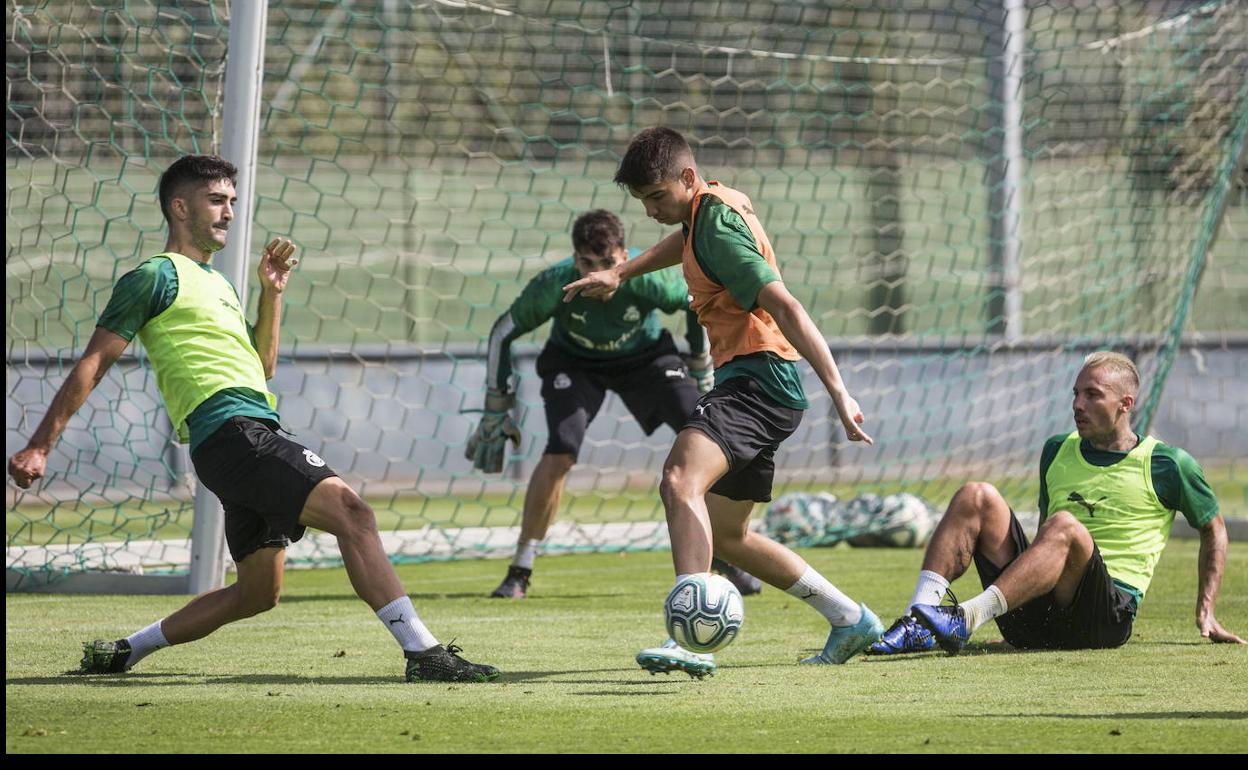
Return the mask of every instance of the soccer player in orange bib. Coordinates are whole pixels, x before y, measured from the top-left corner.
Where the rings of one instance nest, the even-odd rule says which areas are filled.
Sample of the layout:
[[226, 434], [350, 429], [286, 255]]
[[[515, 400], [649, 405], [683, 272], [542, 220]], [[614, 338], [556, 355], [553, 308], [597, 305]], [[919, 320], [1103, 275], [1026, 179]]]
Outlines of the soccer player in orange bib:
[[[701, 177], [690, 146], [678, 132], [665, 128], [650, 128], [633, 138], [613, 180], [642, 202], [649, 217], [664, 225], [682, 227], [636, 258], [566, 285], [565, 302], [579, 295], [608, 298], [630, 277], [682, 263], [694, 310], [709, 336], [716, 386], [700, 399], [665, 462], [660, 491], [666, 511], [677, 580], [709, 570], [713, 552], [815, 608], [832, 627], [822, 652], [801, 662], [812, 664], [840, 664], [864, 650], [884, 631], [876, 615], [864, 605], [853, 601], [790, 549], [747, 528], [754, 503], [770, 501], [778, 446], [798, 428], [807, 402], [796, 365], [800, 357], [809, 361], [830, 396], [850, 441], [873, 442], [861, 426], [865, 417], [845, 385], [822, 334], [781, 280], [773, 249], [747, 195]], [[712, 656], [685, 650], [671, 641], [640, 652], [637, 663], [651, 672], [680, 670], [700, 678], [716, 668]]]

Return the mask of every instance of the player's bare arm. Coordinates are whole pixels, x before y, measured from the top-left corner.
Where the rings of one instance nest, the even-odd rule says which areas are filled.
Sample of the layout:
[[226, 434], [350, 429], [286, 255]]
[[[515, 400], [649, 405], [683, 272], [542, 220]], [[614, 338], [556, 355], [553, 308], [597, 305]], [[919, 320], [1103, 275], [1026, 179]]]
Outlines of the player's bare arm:
[[14, 455], [9, 462], [9, 473], [20, 488], [28, 488], [45, 474], [48, 454], [58, 440], [72, 416], [78, 411], [109, 369], [120, 357], [130, 341], [101, 327], [97, 327], [82, 357], [72, 370], [54, 398], [47, 412], [25, 448]]
[[257, 270], [261, 289], [255, 333], [256, 345], [266, 378], [272, 378], [275, 374], [282, 307], [281, 296], [287, 284], [292, 269], [299, 261], [294, 258], [297, 248], [290, 239], [278, 237], [267, 244]]
[[664, 238], [658, 243], [633, 259], [624, 261], [610, 270], [596, 271], [563, 287], [565, 293], [563, 302], [570, 302], [579, 294], [608, 301], [622, 283], [633, 277], [676, 265], [681, 263], [684, 238], [680, 231], [676, 231]]
[[1196, 611], [1196, 624], [1201, 635], [1216, 643], [1246, 644], [1244, 639], [1222, 627], [1215, 617], [1214, 610], [1224, 571], [1228, 537], [1223, 519], [1220, 515], [1200, 529], [1200, 547], [1198, 559], [1199, 584]]
[[780, 330], [799, 353], [810, 363], [831, 397], [843, 424], [848, 440], [873, 444], [873, 439], [859, 426], [866, 421], [857, 402], [850, 395], [840, 375], [839, 370], [824, 339], [804, 308], [788, 291], [781, 281], [772, 281], [759, 292], [757, 304], [771, 314]]

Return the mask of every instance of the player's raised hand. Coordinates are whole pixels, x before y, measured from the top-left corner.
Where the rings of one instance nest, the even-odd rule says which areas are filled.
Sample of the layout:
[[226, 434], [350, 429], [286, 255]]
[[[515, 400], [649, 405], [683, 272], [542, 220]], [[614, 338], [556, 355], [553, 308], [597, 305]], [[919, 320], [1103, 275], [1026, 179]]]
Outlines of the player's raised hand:
[[604, 302], [609, 301], [621, 285], [619, 275], [613, 270], [594, 271], [580, 279], [568, 284], [563, 287], [564, 295], [563, 302], [568, 303], [581, 294], [587, 297], [598, 299]]
[[855, 399], [846, 394], [842, 402], [835, 404], [846, 433], [847, 438], [851, 441], [862, 441], [869, 445], [874, 443], [872, 438], [860, 427], [865, 421], [864, 415]]
[[265, 248], [258, 269], [258, 276], [263, 286], [279, 293], [284, 291], [291, 271], [298, 262], [294, 255], [298, 249], [290, 239], [279, 237], [271, 240]]
[[1248, 644], [1244, 639], [1222, 627], [1212, 614], [1208, 614], [1203, 620], [1198, 620], [1197, 624], [1202, 637], [1208, 638], [1212, 643]]
[[47, 452], [41, 449], [28, 447], [15, 454], [10, 460], [8, 466], [9, 474], [20, 488], [29, 488], [33, 482], [43, 477], [46, 471], [47, 457]]

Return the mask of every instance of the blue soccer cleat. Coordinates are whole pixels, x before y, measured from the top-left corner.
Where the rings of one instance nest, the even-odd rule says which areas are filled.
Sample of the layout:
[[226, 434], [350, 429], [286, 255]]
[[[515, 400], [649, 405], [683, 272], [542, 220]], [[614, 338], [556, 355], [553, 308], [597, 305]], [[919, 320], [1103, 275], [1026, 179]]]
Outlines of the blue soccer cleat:
[[955, 655], [964, 648], [970, 636], [970, 631], [967, 624], [964, 610], [959, 605], [949, 606], [915, 605], [911, 611], [918, 622], [931, 632], [939, 646], [951, 655]]
[[886, 631], [880, 639], [868, 648], [867, 655], [894, 655], [929, 651], [936, 647], [936, 640], [928, 629], [918, 623], [912, 615], [907, 614], [901, 617]]
[[878, 617], [864, 604], [859, 606], [863, 615], [856, 624], [849, 626], [833, 626], [821, 654], [801, 660], [802, 664], [814, 665], [827, 664], [842, 664], [859, 653], [865, 650], [883, 634], [884, 628]]

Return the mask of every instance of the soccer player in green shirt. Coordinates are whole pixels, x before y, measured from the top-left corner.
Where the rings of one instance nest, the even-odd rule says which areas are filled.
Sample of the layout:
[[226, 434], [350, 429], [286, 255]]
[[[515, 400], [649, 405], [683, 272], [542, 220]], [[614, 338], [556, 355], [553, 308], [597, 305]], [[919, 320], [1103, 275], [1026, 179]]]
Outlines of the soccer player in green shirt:
[[[846, 595], [791, 550], [747, 527], [754, 504], [771, 500], [777, 448], [798, 428], [807, 404], [796, 362], [805, 357], [826, 390], [849, 440], [870, 443], [861, 409], [843, 381], [824, 337], [781, 279], [776, 256], [749, 197], [701, 175], [688, 142], [675, 130], [659, 127], [643, 130], [631, 141], [614, 179], [643, 205], [648, 216], [665, 225], [681, 228], [635, 259], [568, 284], [566, 302], [582, 294], [608, 298], [629, 280], [662, 267], [681, 264], [700, 323], [708, 330], [716, 386], [702, 397], [667, 457], [660, 492], [666, 511], [677, 580], [709, 570], [712, 550], [815, 609], [831, 627], [822, 652], [801, 661], [806, 664], [843, 664], [876, 640], [884, 629], [870, 609]], [[671, 641], [639, 652], [637, 663], [651, 672], [679, 670], [700, 678], [716, 668], [711, 655], [684, 650]]]
[[335, 535], [352, 585], [394, 637], [406, 657], [406, 680], [481, 682], [498, 678], [495, 667], [466, 662], [453, 645], [442, 646], [422, 623], [383, 549], [372, 509], [312, 451], [283, 436], [275, 398], [265, 385], [276, 369], [283, 293], [295, 263], [295, 244], [281, 237], [269, 242], [257, 268], [261, 288], [256, 326], [247, 323], [236, 289], [210, 265], [212, 255], [224, 247], [234, 213], [237, 167], [216, 156], [186, 156], [173, 163], [161, 177], [158, 198], [170, 231], [165, 250], [120, 278], [81, 360], [73, 368], [26, 447], [9, 460], [9, 474], [24, 489], [46, 473], [47, 458], [66, 425], [137, 334], [143, 342], [179, 440], [188, 443], [199, 480], [222, 500], [227, 543], [238, 572], [235, 584], [201, 594], [177, 612], [119, 641], [98, 640], [84, 645], [83, 674], [125, 672], [155, 650], [200, 639], [224, 625], [274, 608], [281, 593], [286, 545], [301, 538], [309, 525]]
[[[523, 598], [527, 592], [537, 551], [556, 515], [566, 478], [575, 463], [588, 426], [602, 405], [607, 390], [615, 391], [648, 436], [663, 423], [678, 433], [695, 406], [700, 392], [710, 389], [711, 367], [704, 331], [689, 308], [688, 287], [675, 271], [653, 272], [628, 283], [609, 301], [585, 298], [563, 303], [563, 286], [593, 271], [609, 269], [628, 260], [623, 222], [612, 212], [600, 209], [579, 216], [572, 227], [573, 256], [537, 274], [494, 325], [489, 338], [485, 415], [466, 448], [466, 457], [485, 472], [500, 472], [506, 441], [519, 441], [519, 432], [509, 416], [516, 399], [510, 346], [516, 339], [552, 320], [551, 335], [537, 362], [548, 432], [547, 444], [527, 488], [517, 550], [507, 574], [492, 596], [498, 598]], [[669, 333], [659, 325], [658, 312], [686, 314], [686, 337], [690, 352], [681, 359]], [[756, 578], [718, 559], [715, 566], [745, 593], [757, 593], [761, 587]]]
[[[1119, 647], [1129, 639], [1135, 617], [1168, 538], [1176, 510], [1200, 533], [1199, 582], [1195, 618], [1199, 633], [1214, 642], [1244, 643], [1243, 639], [1219, 625], [1213, 610], [1224, 570], [1227, 534], [1216, 500], [1195, 460], [1187, 452], [1134, 432], [1129, 419], [1139, 390], [1139, 374], [1133, 362], [1120, 354], [1102, 351], [1087, 356], [1073, 387], [1074, 432], [1049, 438], [1040, 452], [1040, 527], [1032, 544], [1001, 494], [988, 483], [968, 483], [957, 492], [928, 546], [908, 614], [901, 617], [869, 651], [875, 655], [924, 651], [938, 646], [952, 654], [960, 650], [977, 628], [994, 619], [1006, 641], [1016, 648], [1082, 649]], [[939, 606], [949, 584], [965, 572], [973, 558], [985, 592], [959, 605]]]

